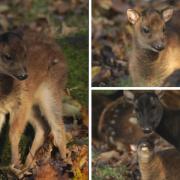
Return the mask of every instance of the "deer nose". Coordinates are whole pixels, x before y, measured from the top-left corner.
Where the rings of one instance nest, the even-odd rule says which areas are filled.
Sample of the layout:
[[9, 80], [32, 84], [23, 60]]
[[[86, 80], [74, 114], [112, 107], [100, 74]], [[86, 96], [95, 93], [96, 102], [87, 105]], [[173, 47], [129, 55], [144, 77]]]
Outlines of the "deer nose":
[[159, 43], [154, 44], [154, 48], [158, 51], [160, 51], [164, 49], [165, 48], [165, 44], [161, 42]]
[[146, 134], [148, 134], [152, 133], [152, 129], [150, 128], [143, 128], [143, 132]]
[[28, 76], [27, 73], [23, 73], [25, 74], [16, 75], [16, 76], [19, 80], [23, 80], [27, 79]]
[[28, 75], [27, 70], [24, 66], [23, 68], [20, 72], [15, 75], [15, 77], [19, 80], [24, 80], [28, 78]]

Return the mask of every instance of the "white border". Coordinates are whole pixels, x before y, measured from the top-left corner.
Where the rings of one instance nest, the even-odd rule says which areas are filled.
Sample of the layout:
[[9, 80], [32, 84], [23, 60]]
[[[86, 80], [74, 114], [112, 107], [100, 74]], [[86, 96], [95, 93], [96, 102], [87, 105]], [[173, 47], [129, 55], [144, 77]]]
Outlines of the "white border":
[[180, 87], [92, 87], [91, 80], [91, 74], [92, 66], [91, 62], [92, 58], [92, 23], [92, 0], [89, 0], [89, 180], [92, 180], [92, 91], [95, 90], [180, 90]]
[[180, 87], [91, 87], [91, 90], [180, 90]]
[[91, 100], [92, 95], [91, 86], [91, 67], [92, 51], [92, 43], [91, 39], [92, 31], [91, 21], [92, 17], [92, 0], [89, 0], [89, 180], [93, 179], [92, 178], [92, 110], [91, 112], [92, 106], [91, 107], [92, 103]]
[[91, 79], [92, 61], [91, 63], [92, 57], [92, 48], [91, 50], [92, 44], [92, 0], [89, 0], [89, 180], [92, 180], [92, 133], [91, 128], [92, 130], [92, 91], [95, 90], [180, 90], [180, 87], [92, 87]]

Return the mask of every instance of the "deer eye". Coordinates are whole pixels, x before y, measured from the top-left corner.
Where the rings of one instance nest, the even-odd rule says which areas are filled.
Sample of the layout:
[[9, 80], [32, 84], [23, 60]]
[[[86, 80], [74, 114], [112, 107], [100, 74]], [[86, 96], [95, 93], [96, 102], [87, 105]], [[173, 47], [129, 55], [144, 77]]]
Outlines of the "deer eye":
[[7, 60], [12, 60], [12, 56], [8, 54], [3, 54], [3, 57]]
[[142, 31], [146, 34], [147, 34], [151, 31], [150, 30], [148, 27], [144, 26], [143, 28], [142, 26]]
[[152, 110], [155, 110], [156, 108], [155, 104], [154, 106], [153, 104], [151, 107]]

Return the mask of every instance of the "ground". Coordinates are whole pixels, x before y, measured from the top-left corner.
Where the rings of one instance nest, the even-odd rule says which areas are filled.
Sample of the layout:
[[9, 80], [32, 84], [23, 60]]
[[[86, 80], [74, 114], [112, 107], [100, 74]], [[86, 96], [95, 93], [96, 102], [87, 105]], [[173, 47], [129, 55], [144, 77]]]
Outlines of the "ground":
[[[70, 1], [56, 0], [52, 1], [48, 0], [31, 0], [23, 1], [17, 0], [13, 1], [7, 0], [0, 1], [0, 31], [3, 32], [21, 26], [26, 25], [33, 29], [40, 31], [55, 39], [62, 49], [67, 60], [69, 72], [66, 93], [68, 98], [66, 100], [75, 110], [71, 118], [65, 118], [65, 122], [70, 120], [73, 130], [77, 132], [70, 137], [69, 149], [76, 153], [83, 153], [82, 157], [85, 158], [81, 167], [79, 167], [78, 161], [80, 161], [81, 157], [77, 156], [75, 160], [73, 161], [75, 178], [78, 177], [83, 178], [81, 177], [87, 178], [87, 160], [88, 138], [88, 133], [87, 122], [83, 123], [87, 120], [88, 96], [88, 1], [78, 0], [68, 0]], [[0, 162], [1, 166], [5, 166], [9, 164], [10, 160], [10, 147], [8, 139], [8, 122], [2, 131], [0, 140], [1, 142], [0, 157]], [[20, 145], [21, 149], [22, 159], [24, 160], [30, 145], [33, 138], [33, 129], [29, 125], [26, 131], [22, 138]], [[78, 123], [74, 125], [74, 121]]]

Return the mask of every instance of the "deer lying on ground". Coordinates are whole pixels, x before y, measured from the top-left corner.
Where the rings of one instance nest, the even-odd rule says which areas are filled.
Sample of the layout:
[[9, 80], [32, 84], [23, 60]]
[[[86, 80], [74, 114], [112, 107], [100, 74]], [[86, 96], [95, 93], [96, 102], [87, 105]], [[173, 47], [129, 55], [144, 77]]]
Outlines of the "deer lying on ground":
[[154, 143], [149, 140], [150, 139], [145, 138], [140, 141], [137, 151], [138, 158], [139, 168], [140, 166], [141, 178], [143, 180], [179, 180], [180, 178], [180, 152], [173, 148], [166, 149], [161, 151], [155, 152], [154, 147]]
[[44, 142], [44, 130], [41, 124], [34, 115], [33, 108], [34, 105], [38, 105], [42, 113], [46, 118], [51, 129], [52, 134], [54, 138], [54, 143], [58, 148], [64, 160], [66, 156], [66, 142], [64, 124], [62, 118], [62, 113], [61, 102], [63, 90], [65, 86], [67, 71], [66, 64], [62, 53], [60, 50], [58, 45], [51, 40], [30, 30], [24, 29], [5, 33], [0, 36], [0, 114], [0, 129], [1, 129], [5, 120], [5, 114], [10, 113], [10, 125], [9, 136], [11, 145], [12, 157], [12, 164], [17, 166], [20, 164], [19, 143], [22, 134], [29, 119], [35, 130], [35, 137], [29, 154], [27, 157], [26, 164], [30, 164], [36, 151]]
[[98, 126], [98, 130], [99, 136], [100, 138], [111, 146], [116, 147], [117, 150], [122, 151], [123, 149], [123, 151], [128, 149], [130, 145], [137, 144], [137, 143], [141, 137], [142, 138], [144, 135], [140, 127], [139, 127], [137, 119], [134, 117], [133, 110], [133, 106], [132, 104], [127, 102], [126, 100], [127, 99], [122, 96], [121, 96], [114, 101], [108, 104], [100, 114], [100, 116]]
[[180, 72], [180, 29], [179, 17], [180, 13], [178, 10], [173, 16], [173, 8], [166, 8], [165, 10], [159, 11], [155, 9], [146, 9], [140, 12], [133, 9], [128, 9], [127, 12], [128, 19], [134, 28], [133, 37], [133, 46], [131, 55], [129, 63], [129, 70], [134, 86], [180, 86], [180, 82], [179, 78]]

